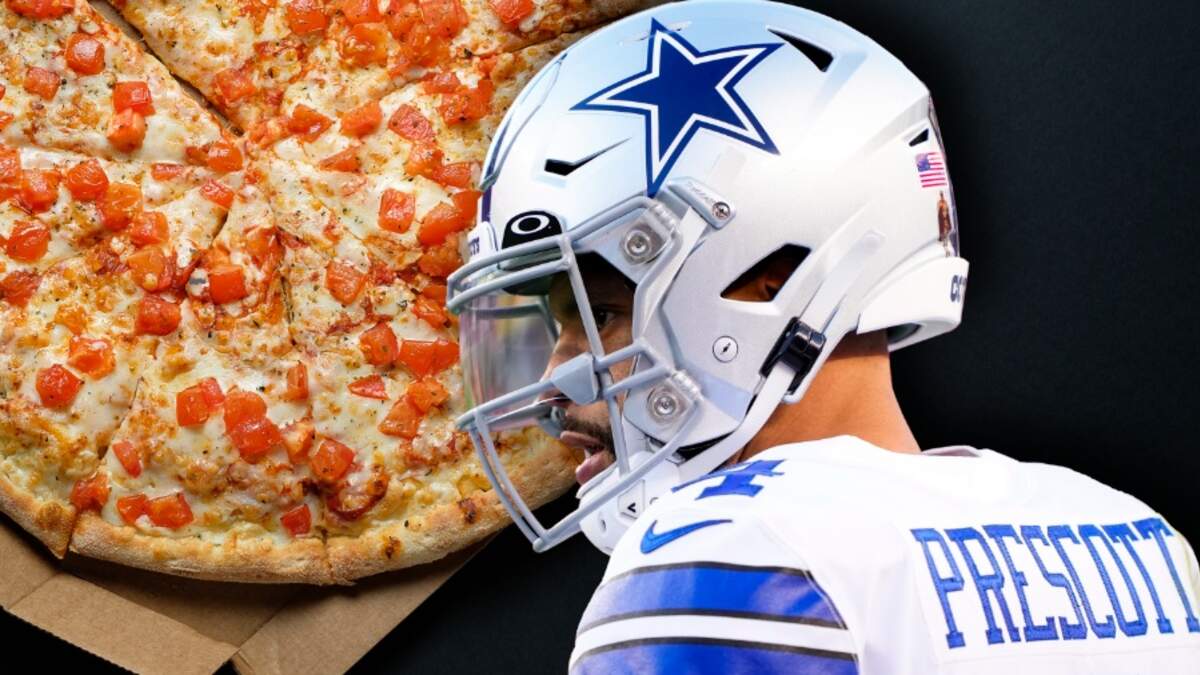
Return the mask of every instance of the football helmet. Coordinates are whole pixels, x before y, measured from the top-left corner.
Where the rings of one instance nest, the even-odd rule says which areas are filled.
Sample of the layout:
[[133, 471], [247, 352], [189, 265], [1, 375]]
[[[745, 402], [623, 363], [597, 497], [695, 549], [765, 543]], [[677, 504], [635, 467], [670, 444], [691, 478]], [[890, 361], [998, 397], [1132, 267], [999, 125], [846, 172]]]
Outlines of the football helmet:
[[[500, 499], [536, 550], [545, 550], [581, 530], [606, 553], [650, 502], [673, 486], [701, 476], [722, 465], [755, 435], [778, 405], [797, 401], [845, 333], [886, 329], [892, 351], [948, 331], [960, 323], [968, 264], [959, 254], [954, 200], [929, 90], [903, 64], [869, 38], [828, 17], [788, 5], [756, 0], [689, 0], [655, 7], [605, 26], [563, 50], [524, 87], [499, 126], [484, 164], [479, 221], [463, 241], [465, 264], [448, 278], [447, 306], [460, 317], [460, 343], [469, 409], [460, 418]], [[544, 403], [548, 390], [582, 405], [602, 400], [607, 407], [615, 462], [578, 489], [579, 508], [549, 528], [540, 522], [507, 471], [496, 439], [509, 430], [536, 424], [552, 435], [560, 432], [562, 407]], [[568, 278], [577, 308], [591, 308], [578, 263], [583, 254], [597, 254], [634, 285], [631, 340], [616, 350], [602, 345], [591, 310], [580, 312], [589, 348], [547, 371], [560, 326], [547, 305], [548, 280]], [[722, 297], [731, 282], [785, 246], [802, 253], [802, 261], [770, 301], [754, 302]], [[615, 382], [611, 368], [624, 361], [630, 374]]]

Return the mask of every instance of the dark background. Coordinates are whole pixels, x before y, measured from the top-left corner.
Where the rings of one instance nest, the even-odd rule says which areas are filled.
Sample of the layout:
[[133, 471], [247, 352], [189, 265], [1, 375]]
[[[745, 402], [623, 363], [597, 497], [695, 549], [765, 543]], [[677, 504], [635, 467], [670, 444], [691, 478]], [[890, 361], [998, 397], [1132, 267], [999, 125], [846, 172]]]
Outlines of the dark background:
[[[1039, 2], [841, 2], [801, 3], [839, 19], [873, 38], [907, 64], [933, 91], [955, 191], [963, 254], [972, 265], [963, 325], [955, 332], [894, 355], [895, 387], [922, 448], [962, 443], [991, 448], [1019, 459], [1067, 465], [1141, 498], [1200, 546], [1200, 521], [1194, 491], [1200, 468], [1196, 445], [1200, 406], [1194, 361], [1200, 334], [1197, 264], [1200, 187], [1198, 108], [1200, 2], [1101, 2], [1044, 4]], [[576, 624], [607, 561], [581, 537], [540, 556], [510, 527], [359, 663], [357, 673], [564, 672]], [[58, 665], [96, 670], [112, 667], [6, 614], [0, 613], [0, 641], [54, 656]], [[569, 497], [552, 507], [560, 514], [570, 507]]]

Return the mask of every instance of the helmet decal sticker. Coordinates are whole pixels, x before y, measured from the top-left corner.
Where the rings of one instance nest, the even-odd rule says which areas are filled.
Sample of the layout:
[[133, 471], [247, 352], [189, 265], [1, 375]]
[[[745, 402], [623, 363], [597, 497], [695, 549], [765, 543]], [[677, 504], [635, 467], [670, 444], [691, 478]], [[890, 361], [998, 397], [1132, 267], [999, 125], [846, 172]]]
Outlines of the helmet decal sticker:
[[956, 254], [957, 243], [956, 240], [956, 234], [952, 217], [950, 204], [947, 200], [943, 191], [939, 191], [939, 198], [937, 204], [937, 218], [938, 224], [939, 240], [946, 250], [947, 256], [952, 256]]
[[647, 194], [654, 196], [672, 167], [697, 131], [704, 128], [777, 155], [778, 149], [752, 111], [735, 90], [736, 84], [784, 42], [732, 46], [701, 52], [679, 35], [652, 18], [645, 70], [608, 86], [575, 105], [572, 109], [639, 114], [645, 121]]
[[943, 160], [940, 152], [928, 152], [926, 153], [918, 153], [914, 158], [920, 184], [923, 188], [943, 187], [949, 184]]
[[502, 248], [508, 248], [527, 242], [562, 233], [561, 223], [557, 217], [545, 211], [528, 211], [516, 215], [509, 220], [505, 227], [502, 239]]

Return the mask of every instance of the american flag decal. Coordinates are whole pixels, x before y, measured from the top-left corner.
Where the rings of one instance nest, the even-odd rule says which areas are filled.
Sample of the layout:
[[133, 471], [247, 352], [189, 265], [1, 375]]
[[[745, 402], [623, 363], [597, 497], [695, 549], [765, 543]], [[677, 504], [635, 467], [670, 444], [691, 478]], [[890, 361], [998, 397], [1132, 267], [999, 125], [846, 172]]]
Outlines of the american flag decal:
[[918, 153], [915, 158], [918, 175], [922, 188], [947, 186], [948, 182], [943, 159], [940, 152]]

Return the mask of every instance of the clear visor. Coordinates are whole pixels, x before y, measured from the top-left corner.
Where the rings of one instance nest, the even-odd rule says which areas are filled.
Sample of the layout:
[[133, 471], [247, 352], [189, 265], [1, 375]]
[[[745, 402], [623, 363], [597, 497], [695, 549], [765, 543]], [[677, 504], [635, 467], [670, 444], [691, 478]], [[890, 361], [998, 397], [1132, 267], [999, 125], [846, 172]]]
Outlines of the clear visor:
[[[473, 407], [535, 383], [543, 377], [558, 339], [560, 326], [551, 313], [548, 294], [544, 292], [527, 295], [499, 290], [473, 298], [465, 304], [460, 314], [460, 338], [468, 407]], [[502, 415], [519, 407], [519, 402], [499, 407], [495, 412]], [[549, 279], [542, 279], [538, 285], [546, 291]], [[494, 273], [481, 280], [485, 282], [499, 275]]]

